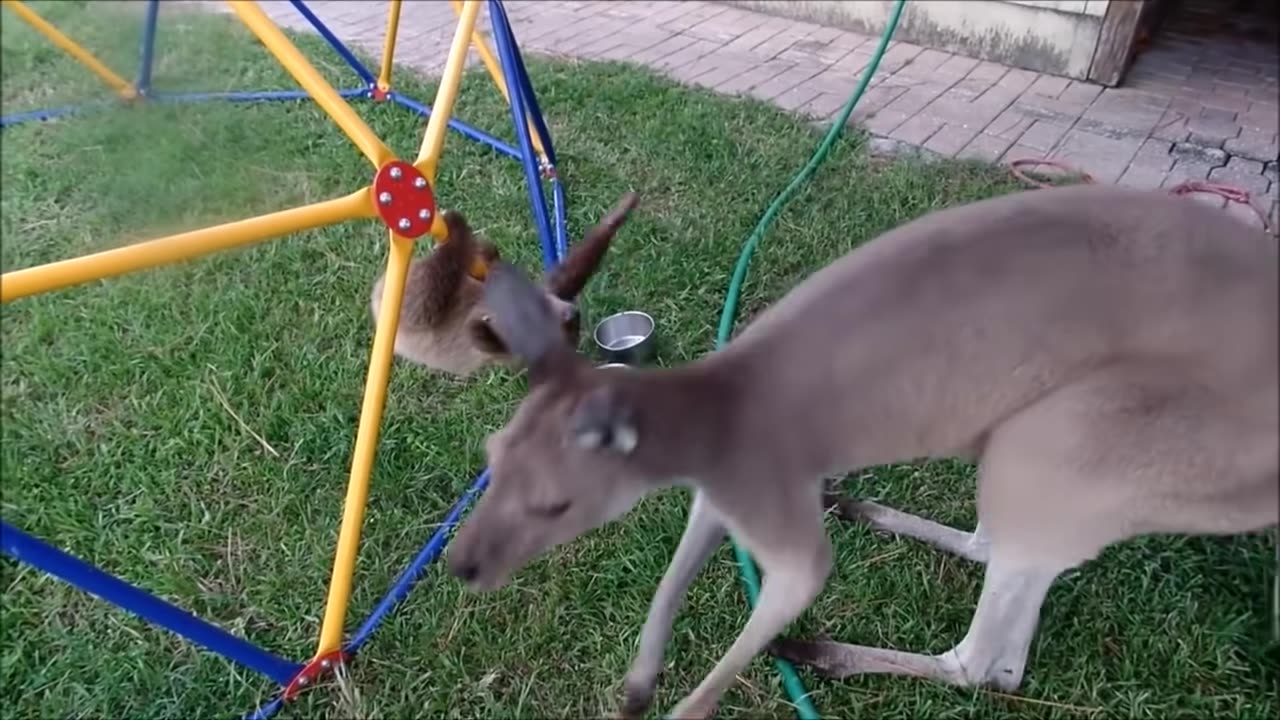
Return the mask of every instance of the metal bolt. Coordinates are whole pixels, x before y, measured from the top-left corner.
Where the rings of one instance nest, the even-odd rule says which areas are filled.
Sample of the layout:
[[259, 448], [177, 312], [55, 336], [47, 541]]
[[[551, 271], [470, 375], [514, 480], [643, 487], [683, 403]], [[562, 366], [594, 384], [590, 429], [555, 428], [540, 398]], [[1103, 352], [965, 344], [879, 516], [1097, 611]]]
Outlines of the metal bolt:
[[327, 659], [323, 659], [320, 664], [323, 669], [330, 669], [332, 665], [331, 661]]
[[398, 226], [400, 230], [405, 231], [409, 230], [411, 226], [411, 221], [407, 218], [401, 218], [398, 222]]
[[430, 219], [431, 214], [430, 209], [424, 208], [419, 210], [418, 215], [419, 219], [425, 221]]
[[402, 170], [397, 166], [390, 168], [389, 172], [389, 176], [393, 179], [399, 179], [402, 174]]
[[418, 176], [420, 177], [415, 178], [414, 183], [415, 188], [422, 189], [426, 188], [428, 183], [425, 177]]
[[299, 686], [306, 686], [310, 684], [310, 678], [306, 676], [302, 676], [298, 678], [298, 682]]
[[381, 205], [389, 205], [392, 201], [392, 194], [386, 191], [384, 191], [379, 194], [378, 199]]

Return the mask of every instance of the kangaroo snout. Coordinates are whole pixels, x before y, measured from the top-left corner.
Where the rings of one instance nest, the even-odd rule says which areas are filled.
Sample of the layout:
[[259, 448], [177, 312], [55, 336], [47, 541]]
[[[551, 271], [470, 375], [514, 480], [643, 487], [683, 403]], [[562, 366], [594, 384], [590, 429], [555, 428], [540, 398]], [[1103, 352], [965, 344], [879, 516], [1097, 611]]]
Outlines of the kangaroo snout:
[[468, 531], [468, 526], [462, 526], [446, 558], [447, 568], [450, 574], [464, 583], [470, 591], [484, 591], [496, 589], [505, 584], [507, 576], [506, 567], [501, 556], [505, 549], [489, 538]]
[[451, 575], [470, 585], [480, 576], [480, 563], [467, 548], [455, 545], [449, 553], [446, 561], [448, 570]]
[[450, 573], [457, 578], [465, 582], [469, 583], [475, 580], [479, 573], [479, 567], [475, 562], [453, 560], [448, 563]]

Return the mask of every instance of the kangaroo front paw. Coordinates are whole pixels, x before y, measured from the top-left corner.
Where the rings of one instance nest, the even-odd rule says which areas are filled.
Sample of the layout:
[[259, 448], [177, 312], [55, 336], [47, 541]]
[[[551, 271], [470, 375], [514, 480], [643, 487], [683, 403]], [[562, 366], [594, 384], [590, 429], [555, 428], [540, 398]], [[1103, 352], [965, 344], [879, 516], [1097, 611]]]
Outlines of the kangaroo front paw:
[[639, 720], [653, 704], [653, 691], [641, 691], [641, 688], [634, 691], [622, 691], [622, 709], [617, 715], [623, 720]]
[[642, 717], [651, 706], [654, 694], [653, 687], [628, 687], [624, 688], [622, 703], [619, 716], [623, 720], [637, 720]]
[[635, 720], [643, 716], [650, 709], [654, 697], [658, 678], [657, 674], [653, 673], [632, 671], [628, 674], [623, 682], [623, 693], [620, 717], [626, 720]]

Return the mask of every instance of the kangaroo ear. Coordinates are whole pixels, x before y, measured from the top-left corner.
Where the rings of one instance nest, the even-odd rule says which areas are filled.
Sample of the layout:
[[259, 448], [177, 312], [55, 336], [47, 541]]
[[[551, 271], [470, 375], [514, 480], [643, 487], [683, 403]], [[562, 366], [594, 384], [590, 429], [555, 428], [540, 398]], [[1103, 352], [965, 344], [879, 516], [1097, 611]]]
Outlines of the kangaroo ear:
[[591, 228], [563, 261], [549, 272], [544, 284], [553, 295], [568, 302], [574, 300], [597, 270], [616, 232], [639, 201], [636, 192], [627, 192], [596, 226]]
[[570, 419], [569, 430], [569, 440], [580, 448], [607, 450], [625, 455], [633, 451], [638, 444], [639, 437], [632, 408], [613, 387], [605, 385], [590, 390], [577, 404]]
[[489, 310], [489, 326], [499, 341], [514, 355], [532, 367], [546, 358], [563, 344], [560, 324], [543, 292], [516, 268], [503, 261], [498, 261], [489, 270], [484, 286], [484, 304]]

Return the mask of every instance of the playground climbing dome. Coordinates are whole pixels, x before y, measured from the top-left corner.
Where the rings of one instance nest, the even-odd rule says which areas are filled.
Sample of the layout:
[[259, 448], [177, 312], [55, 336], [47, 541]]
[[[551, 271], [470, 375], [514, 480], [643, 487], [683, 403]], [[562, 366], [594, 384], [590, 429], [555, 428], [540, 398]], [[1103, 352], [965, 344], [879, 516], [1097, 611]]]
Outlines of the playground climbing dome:
[[[556, 171], [555, 152], [501, 0], [450, 0], [458, 21], [432, 106], [397, 93], [391, 80], [402, 1], [390, 0], [380, 69], [375, 76], [301, 0], [290, 0], [293, 7], [355, 72], [362, 84], [342, 91], [332, 87], [255, 1], [227, 0], [236, 16], [274, 56], [303, 89], [286, 91], [163, 94], [154, 90], [151, 79], [160, 0], [147, 0], [136, 81], [127, 81], [21, 1], [4, 0], [2, 5], [106, 83], [122, 102], [269, 101], [314, 100], [374, 167], [370, 183], [347, 195], [264, 215], [10, 272], [0, 275], [1, 303], [357, 219], [379, 219], [387, 226], [389, 249], [381, 306], [399, 308], [415, 241], [429, 236], [438, 244], [448, 238], [436, 199], [436, 177], [447, 128], [521, 163], [546, 267], [558, 263], [567, 251], [564, 190]], [[390, 371], [399, 313], [380, 313], [375, 330], [324, 614], [314, 656], [304, 663], [282, 658], [0, 520], [0, 548], [8, 555], [78, 587], [268, 678], [280, 687], [271, 700], [249, 716], [265, 719], [337, 666], [350, 661], [444, 547], [461, 514], [488, 483], [487, 469], [476, 478], [375, 608], [348, 639], [344, 632], [366, 503]], [[451, 117], [468, 53], [473, 47], [509, 106], [517, 145], [512, 145]], [[389, 102], [428, 118], [420, 150], [412, 162], [397, 157], [348, 103], [353, 99]], [[96, 106], [84, 105], [27, 112], [0, 118], [0, 128], [88, 111]], [[494, 42], [476, 28], [483, 4], [488, 6]], [[472, 274], [482, 278], [484, 268], [477, 265]]]

